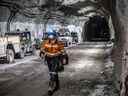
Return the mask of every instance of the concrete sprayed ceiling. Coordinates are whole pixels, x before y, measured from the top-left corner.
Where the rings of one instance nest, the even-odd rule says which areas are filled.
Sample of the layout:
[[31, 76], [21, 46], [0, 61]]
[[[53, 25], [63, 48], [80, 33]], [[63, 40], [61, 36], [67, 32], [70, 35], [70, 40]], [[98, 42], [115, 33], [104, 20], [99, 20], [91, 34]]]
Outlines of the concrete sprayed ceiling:
[[[7, 21], [10, 22], [16, 20], [21, 20], [23, 23], [23, 19], [21, 19], [27, 17], [27, 19], [32, 20], [37, 23], [39, 23], [46, 22], [50, 20], [54, 21], [58, 21], [63, 24], [67, 24], [72, 20], [76, 18], [83, 17], [89, 17], [98, 14], [98, 15], [102, 15], [107, 16], [106, 13], [108, 14], [108, 13], [103, 6], [104, 6], [103, 3], [105, 0], [1, 0], [0, 2], [0, 6], [5, 7], [9, 9], [11, 14], [10, 15]], [[16, 19], [17, 14], [23, 16], [20, 16], [23, 18], [20, 19], [18, 18]], [[4, 20], [5, 22], [5, 19], [1, 19]], [[70, 18], [70, 19], [71, 20], [67, 19]], [[26, 22], [26, 19], [24, 19], [25, 20]], [[106, 5], [106, 2], [105, 3]]]
[[[101, 0], [1, 0], [0, 3], [1, 6], [5, 6], [9, 8], [9, 9], [14, 11], [18, 11], [22, 14], [26, 15], [27, 17], [27, 15], [31, 17], [33, 17], [35, 15], [41, 15], [45, 14], [50, 11], [55, 12], [55, 14], [58, 13], [58, 15], [63, 14], [67, 16], [68, 15], [75, 15], [77, 16], [82, 15], [89, 11], [97, 10], [101, 8], [101, 3], [100, 5]], [[92, 7], [93, 5], [93, 9]]]

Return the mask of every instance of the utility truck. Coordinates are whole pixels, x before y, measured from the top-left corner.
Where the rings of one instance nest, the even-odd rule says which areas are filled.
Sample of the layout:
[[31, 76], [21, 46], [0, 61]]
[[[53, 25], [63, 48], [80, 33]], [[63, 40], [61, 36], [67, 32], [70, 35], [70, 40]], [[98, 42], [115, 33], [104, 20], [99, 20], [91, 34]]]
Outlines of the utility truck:
[[65, 47], [68, 47], [72, 45], [72, 41], [73, 39], [71, 35], [71, 34], [68, 29], [60, 29], [58, 33], [58, 39], [63, 42]]
[[34, 44], [32, 44], [31, 37], [31, 36], [30, 32], [15, 33], [14, 31], [14, 33], [12, 32], [8, 33], [4, 33], [6, 34], [4, 36], [0, 36], [0, 59], [4, 59], [9, 63], [15, 62], [14, 61], [15, 57], [24, 58], [24, 56], [28, 53], [34, 54], [35, 50]]
[[5, 60], [9, 63], [12, 63], [14, 61], [15, 53], [19, 53], [20, 51], [20, 47], [19, 49], [20, 45], [20, 40], [19, 36], [0, 36], [0, 59], [7, 59]]

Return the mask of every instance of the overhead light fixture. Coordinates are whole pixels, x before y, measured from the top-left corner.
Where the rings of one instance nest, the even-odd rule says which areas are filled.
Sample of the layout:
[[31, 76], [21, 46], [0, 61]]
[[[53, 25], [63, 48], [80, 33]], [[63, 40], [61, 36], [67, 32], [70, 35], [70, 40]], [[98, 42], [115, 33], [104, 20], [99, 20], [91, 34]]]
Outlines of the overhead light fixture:
[[90, 17], [98, 14], [95, 12], [91, 12], [86, 15], [84, 16]]
[[96, 8], [92, 6], [88, 6], [84, 8], [82, 8], [77, 12], [80, 13], [84, 13], [88, 11], [95, 10]]
[[89, 0], [94, 3], [98, 3], [102, 0]]

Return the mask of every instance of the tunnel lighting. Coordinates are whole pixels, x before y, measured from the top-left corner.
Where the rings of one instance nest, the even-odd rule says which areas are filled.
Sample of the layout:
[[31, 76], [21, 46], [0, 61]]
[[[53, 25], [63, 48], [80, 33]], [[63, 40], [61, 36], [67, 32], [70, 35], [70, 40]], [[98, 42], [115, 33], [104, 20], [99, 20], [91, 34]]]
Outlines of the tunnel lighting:
[[87, 0], [64, 0], [62, 4], [65, 5], [69, 5], [74, 4], [79, 2], [83, 2]]
[[85, 16], [89, 17], [93, 16], [97, 14], [96, 12], [91, 12], [89, 13]]
[[90, 0], [91, 2], [96, 3], [100, 2], [102, 0]]
[[82, 8], [77, 12], [80, 13], [85, 13], [85, 12], [94, 10], [96, 9], [92, 6], [88, 6], [84, 8]]

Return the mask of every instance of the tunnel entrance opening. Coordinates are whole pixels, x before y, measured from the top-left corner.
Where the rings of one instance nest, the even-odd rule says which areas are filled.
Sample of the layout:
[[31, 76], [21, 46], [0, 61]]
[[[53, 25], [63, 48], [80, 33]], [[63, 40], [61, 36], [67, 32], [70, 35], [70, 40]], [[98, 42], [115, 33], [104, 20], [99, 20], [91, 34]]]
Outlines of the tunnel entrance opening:
[[84, 24], [84, 30], [82, 35], [83, 41], [84, 42], [91, 41], [89, 42], [93, 41], [92, 42], [94, 41], [97, 42], [101, 41], [99, 42], [103, 42], [110, 41], [111, 35], [110, 37], [110, 32], [109, 28], [108, 23], [105, 17], [97, 16], [92, 16], [94, 17], [90, 17], [88, 21]]

